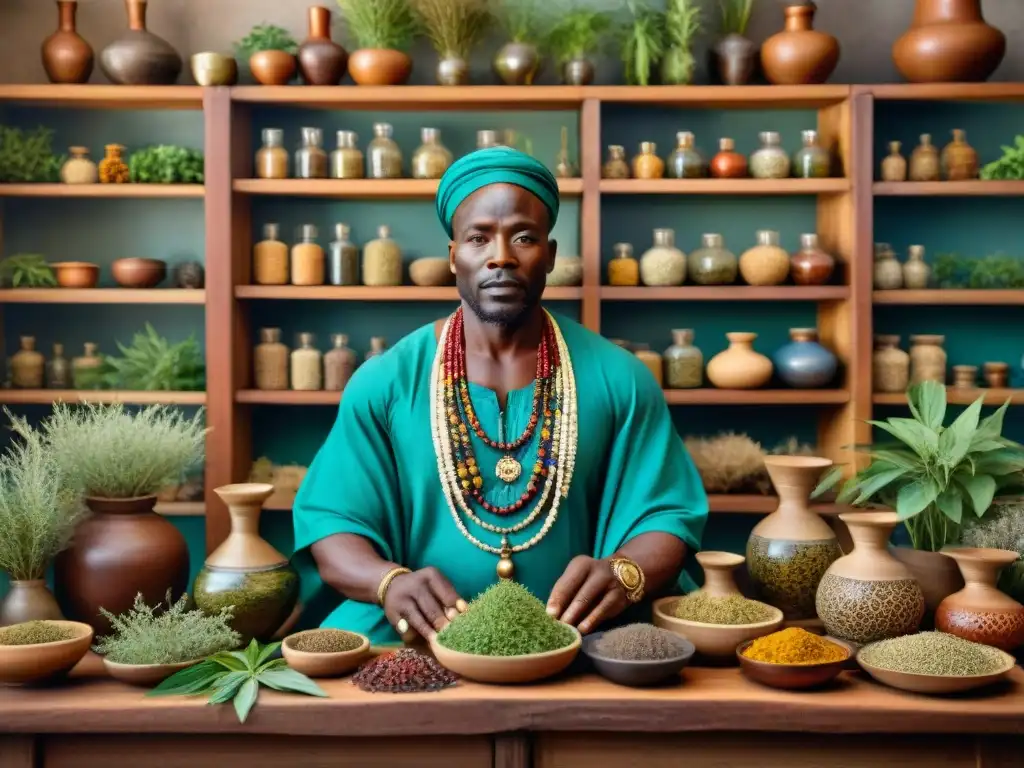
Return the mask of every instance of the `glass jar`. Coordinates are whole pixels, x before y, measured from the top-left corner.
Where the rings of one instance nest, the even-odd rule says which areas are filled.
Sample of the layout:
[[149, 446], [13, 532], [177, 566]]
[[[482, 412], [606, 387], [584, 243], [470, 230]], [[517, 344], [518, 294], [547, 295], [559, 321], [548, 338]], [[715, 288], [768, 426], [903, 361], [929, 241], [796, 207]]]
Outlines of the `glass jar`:
[[264, 179], [283, 179], [289, 176], [289, 154], [283, 145], [284, 131], [278, 128], [266, 128], [261, 131], [262, 145], [256, 152], [255, 161], [256, 177]]
[[331, 178], [338, 179], [356, 179], [363, 178], [365, 174], [364, 167], [365, 162], [363, 152], [357, 147], [358, 137], [355, 132], [347, 130], [338, 130], [336, 136], [336, 149], [332, 151], [330, 158], [330, 168]]
[[910, 373], [912, 385], [925, 381], [934, 381], [944, 384], [946, 379], [947, 355], [943, 347], [945, 340], [944, 335], [914, 335], [909, 338], [911, 342], [910, 357]]
[[344, 334], [331, 334], [332, 348], [325, 354], [323, 362], [324, 372], [324, 389], [330, 391], [341, 391], [346, 386], [356, 367], [356, 354], [348, 345], [348, 336]]
[[12, 356], [11, 361], [12, 387], [23, 389], [40, 389], [44, 387], [45, 371], [45, 360], [43, 354], [36, 349], [36, 339], [32, 336], [21, 336], [20, 341], [20, 349]]
[[874, 251], [873, 286], [875, 290], [893, 290], [902, 288], [904, 283], [902, 267], [896, 258], [896, 254], [888, 243], [876, 243]]
[[792, 255], [790, 261], [790, 270], [794, 283], [798, 285], [823, 285], [827, 283], [833, 274], [835, 263], [834, 258], [820, 247], [818, 234], [806, 233], [800, 236], [800, 250]]
[[630, 169], [626, 157], [625, 147], [618, 145], [609, 145], [607, 150], [608, 154], [606, 162], [602, 165], [602, 178], [613, 179], [622, 179], [629, 178], [630, 174]]
[[739, 259], [739, 271], [746, 283], [753, 286], [773, 286], [782, 284], [788, 277], [790, 270], [790, 255], [780, 246], [780, 235], [778, 231], [760, 230], [756, 234], [756, 245], [744, 252]]
[[413, 155], [411, 163], [413, 179], [440, 179], [452, 162], [453, 158], [452, 153], [441, 143], [439, 130], [435, 128], [421, 128], [421, 146], [417, 148]]
[[84, 390], [94, 390], [101, 388], [100, 370], [103, 364], [103, 359], [98, 353], [98, 344], [90, 342], [85, 342], [83, 355], [72, 359], [72, 379], [75, 389]]
[[634, 345], [634, 353], [637, 358], [640, 359], [653, 375], [659, 386], [663, 386], [664, 377], [663, 360], [660, 354], [651, 350], [648, 344], [642, 343], [638, 343]]
[[98, 165], [98, 174], [100, 183], [111, 183], [118, 184], [130, 182], [130, 168], [123, 158], [124, 146], [119, 144], [107, 144], [105, 148], [105, 155]]
[[289, 255], [288, 246], [279, 239], [279, 225], [275, 223], [265, 223], [263, 229], [263, 240], [255, 244], [253, 251], [253, 260], [254, 266], [253, 275], [254, 283], [262, 285], [283, 285], [289, 283]]
[[376, 356], [383, 354], [387, 349], [387, 342], [385, 337], [371, 337], [370, 342], [370, 348], [365, 355], [365, 359], [368, 360]]
[[370, 142], [367, 149], [367, 177], [377, 179], [402, 178], [402, 154], [400, 148], [393, 138], [393, 127], [386, 123], [375, 123], [373, 127], [374, 137]]
[[616, 243], [613, 247], [613, 256], [608, 265], [608, 278], [610, 286], [638, 286], [640, 281], [639, 272], [639, 263], [633, 256], [633, 246], [629, 243]]
[[750, 156], [749, 169], [752, 177], [760, 179], [784, 179], [790, 176], [791, 166], [790, 157], [781, 146], [781, 135], [773, 130], [759, 133], [760, 147]]
[[687, 262], [687, 273], [690, 280], [700, 285], [728, 285], [735, 282], [738, 269], [738, 264], [736, 256], [724, 246], [724, 237], [716, 232], [702, 235], [702, 246], [690, 253]]
[[924, 261], [925, 249], [923, 245], [911, 245], [908, 249], [908, 259], [902, 266], [903, 285], [908, 289], [915, 290], [923, 290], [929, 287], [931, 272], [930, 266]]
[[979, 164], [977, 151], [967, 143], [965, 130], [955, 128], [952, 132], [953, 137], [952, 141], [944, 147], [941, 156], [942, 173], [945, 179], [952, 181], [970, 180], [978, 178]]
[[908, 176], [910, 181], [937, 181], [940, 177], [940, 165], [938, 149], [932, 144], [932, 138], [930, 134], [921, 134], [920, 143], [912, 152], [910, 160]]
[[679, 389], [698, 388], [703, 386], [703, 355], [699, 348], [695, 347], [693, 343], [695, 334], [693, 329], [677, 329], [672, 331], [673, 343], [664, 353], [664, 363], [665, 385], [667, 389]]
[[330, 243], [329, 248], [330, 255], [329, 262], [329, 281], [331, 285], [344, 286], [350, 286], [357, 285], [359, 280], [358, 247], [350, 241], [350, 227], [343, 223], [337, 223], [335, 229], [335, 240]]
[[322, 145], [322, 132], [320, 128], [312, 127], [302, 127], [301, 132], [301, 139], [300, 144], [295, 154], [295, 177], [302, 179], [327, 178], [328, 173], [328, 156]]
[[484, 149], [499, 146], [499, 144], [496, 131], [487, 129], [477, 131], [476, 138], [476, 149]]
[[821, 145], [818, 130], [805, 130], [801, 132], [802, 147], [794, 153], [792, 166], [793, 170], [793, 175], [799, 178], [827, 178], [831, 176], [832, 166], [832, 156], [828, 149]]
[[901, 153], [901, 141], [891, 141], [889, 144], [889, 153], [883, 160], [881, 164], [881, 180], [887, 182], [903, 182], [907, 180], [907, 161]]
[[378, 229], [378, 238], [365, 244], [363, 254], [363, 284], [369, 286], [398, 286], [402, 284], [403, 276], [403, 259], [401, 249], [390, 236], [390, 228], [382, 224]]
[[53, 389], [72, 389], [71, 366], [70, 362], [64, 355], [64, 345], [60, 343], [54, 343], [51, 359], [46, 364], [46, 387]]
[[298, 347], [291, 352], [290, 359], [291, 385], [292, 389], [298, 391], [314, 391], [322, 389], [322, 355], [314, 345], [314, 334], [306, 332], [298, 333]]
[[675, 246], [674, 237], [674, 230], [665, 228], [653, 229], [653, 244], [640, 258], [639, 272], [642, 284], [648, 286], [680, 286], [686, 281], [687, 263], [686, 254]]
[[873, 391], [880, 393], [904, 393], [909, 385], [910, 363], [910, 355], [899, 347], [900, 335], [875, 335], [875, 350], [873, 354]]
[[254, 349], [254, 376], [255, 388], [259, 390], [287, 390], [289, 383], [289, 350], [281, 341], [281, 330], [277, 328], [263, 328], [259, 330], [260, 342]]
[[951, 385], [956, 388], [967, 389], [973, 389], [977, 387], [977, 383], [978, 367], [973, 365], [956, 365], [952, 367], [953, 380]]
[[300, 227], [298, 241], [293, 245], [291, 253], [291, 282], [295, 285], [311, 286], [324, 284], [325, 256], [322, 247], [317, 244], [318, 231], [315, 225], [305, 224]]
[[89, 150], [85, 147], [76, 146], [69, 148], [70, 157], [63, 165], [60, 172], [61, 181], [66, 184], [90, 184], [98, 182], [98, 167], [89, 157]]
[[716, 178], [746, 178], [748, 174], [748, 164], [747, 159], [743, 154], [736, 152], [734, 139], [726, 137], [722, 137], [719, 142], [719, 151], [712, 159], [709, 167], [710, 175]]
[[677, 145], [674, 151], [669, 155], [667, 163], [667, 175], [671, 178], [701, 178], [706, 176], [706, 167], [704, 159], [700, 152], [695, 147], [695, 137], [692, 132], [684, 131], [676, 134]]
[[641, 142], [640, 151], [632, 160], [632, 174], [635, 179], [658, 179], [663, 178], [665, 170], [665, 163], [657, 154], [657, 145], [653, 142]]

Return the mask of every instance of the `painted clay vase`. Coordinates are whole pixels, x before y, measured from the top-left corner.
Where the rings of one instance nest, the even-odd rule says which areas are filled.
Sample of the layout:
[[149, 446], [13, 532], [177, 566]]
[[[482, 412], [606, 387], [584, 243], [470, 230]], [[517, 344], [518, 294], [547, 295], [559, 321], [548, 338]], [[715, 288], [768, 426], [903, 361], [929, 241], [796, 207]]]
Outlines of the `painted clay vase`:
[[696, 591], [704, 593], [712, 597], [727, 597], [742, 594], [735, 581], [735, 570], [745, 562], [744, 556], [735, 553], [720, 551], [703, 551], [696, 554], [695, 558], [702, 569], [704, 574], [704, 584]]
[[166, 40], [148, 31], [146, 24], [147, 0], [125, 0], [129, 23], [129, 28], [123, 35], [103, 49], [100, 56], [100, 68], [112, 83], [128, 85], [170, 85], [176, 82], [181, 72], [183, 64], [181, 56]]
[[280, 50], [264, 50], [253, 53], [248, 62], [250, 71], [254, 79], [262, 85], [287, 85], [295, 75], [297, 67], [297, 59], [293, 54]]
[[311, 85], [337, 85], [342, 79], [346, 71], [348, 56], [344, 48], [331, 39], [330, 28], [330, 10], [323, 6], [311, 6], [308, 10], [308, 36], [298, 49], [297, 56], [299, 71], [305, 83]]
[[945, 550], [941, 553], [956, 561], [966, 585], [959, 591], [944, 599], [936, 611], [935, 620], [936, 629], [973, 641], [1011, 652], [1024, 644], [1024, 605], [1000, 591], [996, 586], [1000, 571], [1019, 560], [1019, 553], [1009, 550], [982, 548], [958, 548]]
[[791, 341], [777, 350], [773, 357], [775, 369], [780, 379], [790, 387], [801, 389], [812, 389], [826, 386], [834, 380], [838, 365], [837, 356], [818, 341], [818, 331], [813, 328], [794, 328], [789, 331]]
[[779, 508], [754, 527], [747, 542], [746, 557], [752, 584], [759, 599], [781, 609], [787, 621], [805, 621], [815, 619], [815, 597], [819, 582], [827, 570], [842, 554], [835, 533], [809, 506], [809, 496], [825, 470], [834, 465], [831, 459], [817, 457], [772, 455], [765, 458], [765, 465], [779, 499]]
[[215, 615], [228, 606], [234, 606], [231, 626], [242, 635], [246, 644], [253, 638], [266, 640], [273, 636], [292, 615], [297, 603], [299, 592], [299, 575], [286, 558], [259, 535], [259, 522], [262, 506], [274, 491], [272, 484], [244, 483], [218, 487], [213, 490], [227, 504], [231, 522], [231, 532], [225, 540], [207, 559], [195, 582], [193, 596], [196, 606], [208, 614]]
[[59, 22], [57, 31], [44, 40], [41, 51], [43, 66], [51, 83], [77, 84], [86, 83], [91, 75], [94, 63], [94, 53], [92, 47], [78, 33], [76, 27], [76, 18], [77, 4], [76, 0], [59, 0], [57, 4]]
[[778, 85], [797, 85], [825, 83], [834, 70], [839, 60], [840, 48], [838, 40], [833, 36], [813, 28], [813, 21], [817, 6], [810, 0], [806, 2], [788, 2], [785, 8], [785, 25], [782, 31], [768, 38], [762, 45], [761, 60], [764, 73], [770, 83]]
[[770, 359], [754, 350], [753, 344], [757, 337], [757, 333], [743, 332], [732, 332], [726, 334], [730, 347], [716, 355], [708, 362], [706, 371], [707, 377], [715, 387], [725, 389], [755, 389], [766, 385], [773, 374], [773, 365]]
[[821, 579], [816, 596], [816, 609], [828, 635], [857, 644], [863, 644], [914, 633], [920, 626], [925, 610], [925, 601], [921, 588], [908, 569], [889, 553], [887, 543], [899, 520], [895, 512], [880, 511], [839, 515], [848, 527], [855, 547], [851, 553], [835, 561]]
[[404, 84], [410, 77], [413, 65], [412, 59], [404, 52], [391, 49], [360, 49], [353, 52], [349, 58], [348, 65], [349, 73], [357, 85], [379, 86]]
[[895, 42], [892, 51], [894, 63], [902, 75], [910, 82], [979, 82], [987, 80], [999, 66], [1006, 52], [1006, 37], [1002, 32], [986, 23], [983, 17], [981, 0], [916, 0], [912, 22], [908, 31]]
[[[926, 628], [933, 626], [935, 611], [945, 598], [963, 588], [964, 581], [956, 562], [942, 553], [917, 550], [910, 547], [890, 547], [890, 553], [905, 566], [921, 588], [925, 601], [925, 615], [921, 627]], [[905, 392], [906, 384], [898, 391]]]
[[72, 545], [55, 559], [55, 585], [57, 598], [66, 610], [68, 618], [90, 624], [99, 636], [110, 632], [110, 623], [99, 613], [101, 607], [117, 616], [131, 609], [139, 592], [150, 607], [166, 601], [169, 589], [175, 601], [187, 590], [189, 573], [189, 552], [183, 535], [172, 523], [155, 512], [157, 496], [151, 495], [137, 498], [108, 498], [86, 497], [84, 501], [93, 514], [77, 526]]
[[31, 621], [52, 620], [61, 620], [65, 618], [54, 596], [47, 587], [45, 580], [13, 580], [9, 582], [9, 590], [0, 603], [0, 626], [4, 626]]

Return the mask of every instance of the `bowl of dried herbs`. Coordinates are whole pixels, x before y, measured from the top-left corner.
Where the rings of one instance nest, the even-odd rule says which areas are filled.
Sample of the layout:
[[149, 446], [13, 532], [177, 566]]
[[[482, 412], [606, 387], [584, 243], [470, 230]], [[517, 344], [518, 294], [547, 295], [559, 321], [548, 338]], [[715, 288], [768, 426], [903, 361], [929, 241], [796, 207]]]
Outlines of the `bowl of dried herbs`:
[[784, 618], [781, 610], [761, 602], [745, 598], [740, 595], [713, 596], [701, 590], [682, 597], [664, 597], [653, 603], [653, 622], [655, 626], [677, 633], [694, 644], [698, 653], [705, 657], [726, 660], [735, 658], [736, 648], [742, 643], [772, 633], [780, 628]]
[[93, 630], [90, 625], [78, 622], [61, 620], [44, 620], [19, 623], [0, 628], [0, 684], [13, 685], [28, 685], [50, 681], [67, 673], [86, 655], [93, 638]]
[[369, 653], [370, 645], [369, 639], [364, 635], [340, 629], [322, 628], [302, 631], [287, 636], [282, 643], [282, 654], [290, 667], [312, 678], [326, 678], [342, 676], [359, 666]]
[[696, 650], [693, 644], [676, 633], [645, 623], [634, 623], [606, 631], [593, 633], [583, 639], [582, 651], [590, 660], [599, 674], [611, 681], [622, 685], [638, 687], [656, 685], [672, 680], [678, 681], [680, 672], [694, 656]]

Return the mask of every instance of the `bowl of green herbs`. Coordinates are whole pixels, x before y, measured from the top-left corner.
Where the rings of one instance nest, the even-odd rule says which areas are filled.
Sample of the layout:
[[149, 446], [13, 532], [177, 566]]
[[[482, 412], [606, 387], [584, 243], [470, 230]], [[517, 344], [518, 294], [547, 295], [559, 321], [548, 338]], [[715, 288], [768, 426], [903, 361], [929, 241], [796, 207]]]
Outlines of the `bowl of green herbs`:
[[61, 676], [70, 671], [87, 653], [93, 637], [93, 627], [84, 623], [62, 620], [45, 620], [19, 623], [0, 628], [0, 685], [27, 685], [45, 682]]

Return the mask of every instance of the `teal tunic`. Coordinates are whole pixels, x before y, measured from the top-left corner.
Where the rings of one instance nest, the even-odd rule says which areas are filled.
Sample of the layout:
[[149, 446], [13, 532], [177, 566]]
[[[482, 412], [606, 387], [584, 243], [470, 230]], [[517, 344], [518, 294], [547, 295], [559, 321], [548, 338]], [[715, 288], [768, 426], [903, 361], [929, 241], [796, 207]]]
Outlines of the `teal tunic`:
[[[318, 579], [307, 549], [317, 541], [342, 532], [367, 538], [382, 557], [414, 570], [435, 565], [467, 601], [495, 582], [498, 556], [475, 547], [457, 529], [442, 491], [431, 433], [430, 374], [437, 346], [433, 323], [412, 333], [386, 352], [362, 364], [346, 387], [333, 428], [309, 469], [294, 504], [295, 551], [306, 583], [302, 593], [314, 606], [327, 600], [336, 603], [322, 625], [365, 633], [375, 644], [399, 641], [379, 606], [343, 599]], [[573, 321], [557, 318], [569, 351], [576, 379], [578, 408], [578, 450], [570, 492], [561, 505], [557, 521], [541, 542], [513, 556], [515, 578], [544, 601], [573, 556], [608, 557], [639, 534], [655, 531], [677, 535], [693, 552], [699, 548], [707, 514], [707, 501], [699, 476], [674, 427], [662, 391], [646, 367], [635, 356]], [[492, 440], [498, 437], [499, 417], [504, 419], [506, 440], [522, 434], [531, 414], [533, 385], [509, 392], [503, 414], [494, 391], [470, 383], [470, 395], [483, 429]], [[494, 476], [494, 467], [503, 454], [487, 447], [473, 435], [473, 447], [484, 480], [483, 493], [495, 505], [510, 504], [524, 492], [539, 441], [539, 429], [533, 440], [516, 453], [525, 470], [518, 481], [508, 485]], [[474, 511], [483, 519], [504, 527], [523, 518], [524, 512], [506, 518], [488, 514], [474, 504]], [[500, 537], [465, 520], [470, 532], [486, 544], [500, 546]], [[531, 538], [543, 526], [543, 514], [530, 527], [509, 537], [513, 545]], [[680, 587], [688, 591], [694, 585], [685, 571], [680, 578]]]

